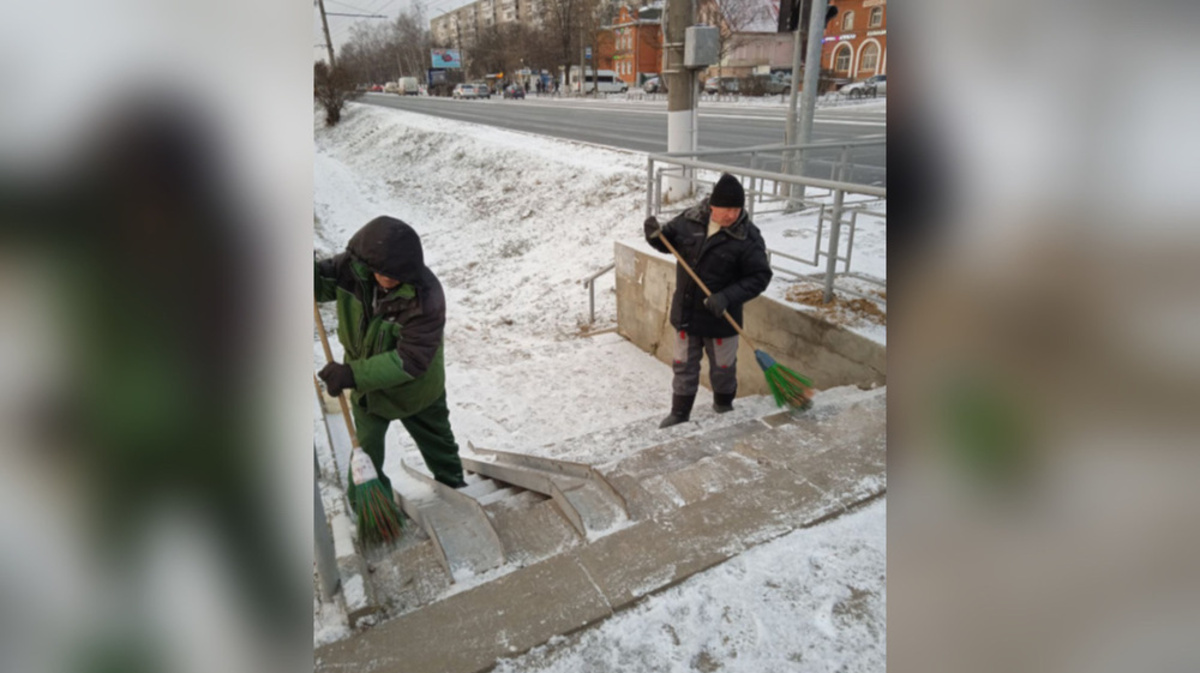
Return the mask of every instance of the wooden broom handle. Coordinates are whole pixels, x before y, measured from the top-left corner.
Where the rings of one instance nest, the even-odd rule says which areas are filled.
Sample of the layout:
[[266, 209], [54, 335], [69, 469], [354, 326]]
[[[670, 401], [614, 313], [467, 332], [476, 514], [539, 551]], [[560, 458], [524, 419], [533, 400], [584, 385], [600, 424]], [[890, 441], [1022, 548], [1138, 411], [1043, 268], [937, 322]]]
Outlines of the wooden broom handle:
[[[327, 363], [333, 363], [334, 359], [323, 322], [316, 300], [314, 298], [314, 312], [315, 320]], [[360, 447], [352, 419], [348, 402], [347, 401], [345, 391], [337, 396], [354, 449]]]
[[[685, 261], [670, 242], [667, 239], [660, 228], [659, 232], [656, 237], [662, 242], [675, 257], [679, 263], [704, 292], [709, 298], [713, 294], [705, 284]], [[726, 310], [723, 315], [753, 350], [758, 350], [753, 342], [745, 333], [741, 327]]]

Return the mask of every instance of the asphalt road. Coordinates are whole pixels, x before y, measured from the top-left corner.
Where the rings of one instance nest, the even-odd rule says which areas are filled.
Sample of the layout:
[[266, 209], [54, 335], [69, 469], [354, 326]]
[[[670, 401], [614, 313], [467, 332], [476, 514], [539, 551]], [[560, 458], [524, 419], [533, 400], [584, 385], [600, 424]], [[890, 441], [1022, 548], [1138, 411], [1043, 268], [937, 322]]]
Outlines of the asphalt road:
[[[667, 151], [667, 117], [665, 101], [600, 102], [529, 98], [524, 100], [462, 100], [369, 93], [359, 98], [360, 102], [514, 130], [650, 153]], [[701, 149], [724, 149], [783, 143], [786, 122], [784, 106], [751, 106], [701, 102], [699, 127]], [[814, 142], [886, 139], [886, 113], [860, 111], [848, 107], [818, 110], [814, 125]], [[851, 182], [886, 186], [886, 144], [854, 149]], [[838, 152], [823, 151], [811, 157], [806, 169], [806, 175], [828, 179], [833, 165], [840, 157]], [[749, 156], [724, 156], [713, 160], [741, 166], [750, 166]], [[768, 170], [778, 170], [779, 161], [766, 160], [762, 167]]]

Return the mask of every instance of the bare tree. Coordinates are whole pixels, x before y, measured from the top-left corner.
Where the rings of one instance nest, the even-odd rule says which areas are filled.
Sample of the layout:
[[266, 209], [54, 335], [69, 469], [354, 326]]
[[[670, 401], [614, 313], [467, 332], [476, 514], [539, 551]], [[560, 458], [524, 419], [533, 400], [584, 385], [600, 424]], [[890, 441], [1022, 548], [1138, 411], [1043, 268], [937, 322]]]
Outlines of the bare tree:
[[565, 73], [569, 73], [574, 58], [580, 58], [579, 49], [581, 45], [581, 18], [588, 14], [588, 6], [595, 0], [546, 0], [544, 20], [548, 36], [554, 40], [555, 48], [554, 57], [557, 65], [561, 67]]
[[393, 23], [375, 23], [359, 22], [352, 26], [350, 40], [342, 48], [338, 64], [344, 64], [354, 79], [359, 82], [379, 83], [391, 80], [397, 80], [402, 76], [420, 76], [424, 74], [428, 62], [431, 39], [419, 5], [412, 10], [401, 14]]
[[342, 109], [346, 101], [356, 97], [355, 87], [353, 77], [345, 67], [340, 65], [331, 68], [323, 61], [316, 61], [314, 65], [314, 96], [325, 110], [326, 116], [325, 120], [327, 126], [336, 125], [340, 120]]
[[749, 27], [765, 23], [776, 24], [777, 20], [772, 12], [772, 4], [763, 0], [703, 0], [700, 11], [702, 22], [718, 27], [719, 31], [718, 43], [719, 47], [718, 75], [723, 75], [723, 66], [729, 55], [747, 42], [746, 33]]

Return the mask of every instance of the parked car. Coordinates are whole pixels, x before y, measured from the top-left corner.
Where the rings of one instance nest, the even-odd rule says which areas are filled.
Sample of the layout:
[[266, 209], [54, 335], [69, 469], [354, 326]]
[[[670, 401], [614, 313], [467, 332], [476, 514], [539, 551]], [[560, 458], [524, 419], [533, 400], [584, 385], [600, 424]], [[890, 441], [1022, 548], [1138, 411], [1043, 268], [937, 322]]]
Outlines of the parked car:
[[739, 83], [737, 77], [711, 77], [706, 80], [704, 88], [705, 93], [709, 94], [732, 93], [737, 93], [739, 90]]
[[508, 85], [503, 92], [503, 98], [508, 99], [525, 99], [525, 91], [520, 85]]
[[771, 74], [765, 78], [764, 86], [767, 94], [772, 95], [784, 94], [790, 92], [791, 88], [791, 75], [776, 72]]
[[666, 93], [668, 90], [665, 80], [660, 77], [654, 77], [647, 80], [642, 86], [643, 90], [647, 93]]
[[844, 85], [839, 90], [840, 94], [853, 98], [859, 98], [868, 96], [886, 95], [886, 75], [875, 75], [864, 80]]
[[480, 98], [481, 96], [476, 85], [472, 84], [465, 84], [461, 83], [456, 85], [452, 93], [452, 97], [456, 99], [469, 99]]
[[373, 92], [383, 92], [384, 88], [383, 86], [378, 84], [375, 84], [370, 87], [370, 91]]
[[401, 93], [400, 86], [398, 82], [393, 81], [385, 83], [383, 90], [386, 93]]
[[477, 97], [484, 98], [490, 98], [492, 92], [488, 84], [484, 82], [476, 82], [472, 84], [476, 87]]

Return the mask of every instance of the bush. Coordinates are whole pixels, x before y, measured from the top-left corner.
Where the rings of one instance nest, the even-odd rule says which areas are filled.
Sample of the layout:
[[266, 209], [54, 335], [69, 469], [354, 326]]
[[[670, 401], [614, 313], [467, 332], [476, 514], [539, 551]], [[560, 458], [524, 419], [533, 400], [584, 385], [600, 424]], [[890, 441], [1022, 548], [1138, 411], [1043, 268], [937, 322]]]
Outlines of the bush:
[[325, 110], [327, 126], [332, 126], [340, 121], [341, 113], [345, 101], [356, 98], [360, 94], [356, 90], [355, 84], [348, 70], [340, 66], [330, 67], [322, 61], [314, 63], [314, 96]]

